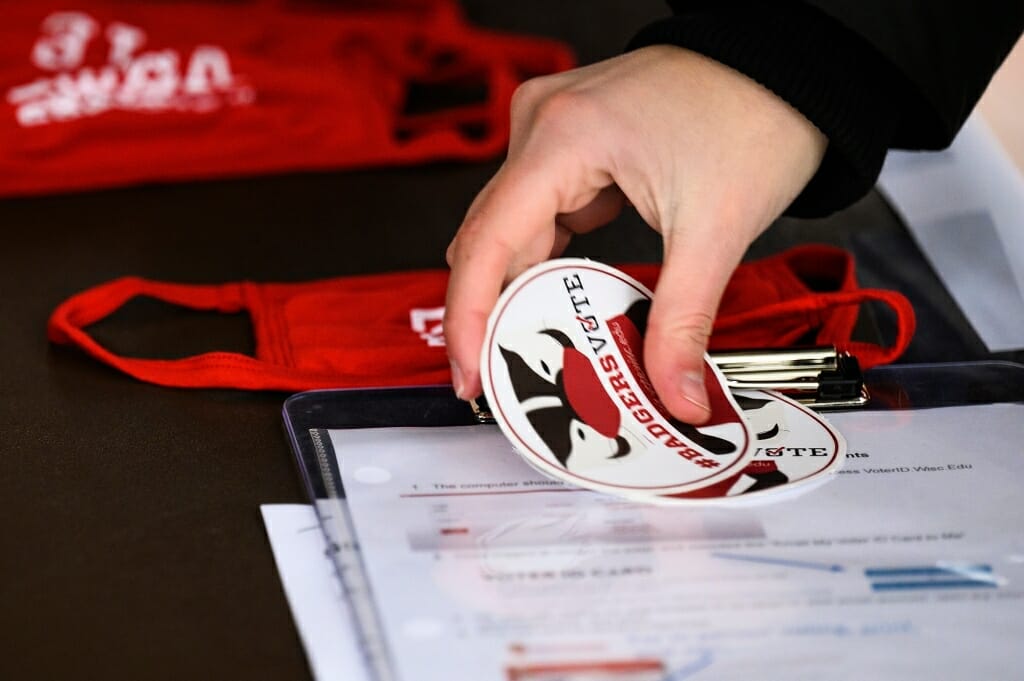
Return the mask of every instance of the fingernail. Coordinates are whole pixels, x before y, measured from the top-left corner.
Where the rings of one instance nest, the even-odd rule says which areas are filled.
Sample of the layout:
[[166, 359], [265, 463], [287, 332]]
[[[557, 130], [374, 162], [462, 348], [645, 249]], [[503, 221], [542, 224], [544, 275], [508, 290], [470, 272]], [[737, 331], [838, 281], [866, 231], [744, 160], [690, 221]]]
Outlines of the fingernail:
[[459, 399], [465, 399], [463, 392], [464, 390], [464, 380], [462, 372], [458, 365], [454, 360], [450, 360], [450, 367], [453, 387], [456, 395]]
[[711, 411], [705, 389], [703, 372], [684, 372], [681, 383], [682, 395], [686, 400], [696, 405], [707, 412]]

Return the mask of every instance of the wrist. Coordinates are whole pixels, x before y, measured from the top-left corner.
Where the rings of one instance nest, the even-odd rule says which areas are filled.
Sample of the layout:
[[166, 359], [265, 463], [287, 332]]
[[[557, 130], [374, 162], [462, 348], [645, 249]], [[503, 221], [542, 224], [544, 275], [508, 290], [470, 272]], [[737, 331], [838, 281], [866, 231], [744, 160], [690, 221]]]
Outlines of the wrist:
[[791, 104], [829, 138], [828, 151], [806, 190], [789, 209], [790, 214], [807, 216], [825, 214], [849, 204], [870, 189], [876, 179], [898, 122], [900, 107], [889, 64], [871, 46], [827, 15], [802, 3], [784, 2], [767, 4], [700, 3], [696, 9], [679, 12], [678, 16], [654, 23], [641, 31], [632, 41], [630, 50], [654, 44], [669, 44], [691, 49], [740, 71]]

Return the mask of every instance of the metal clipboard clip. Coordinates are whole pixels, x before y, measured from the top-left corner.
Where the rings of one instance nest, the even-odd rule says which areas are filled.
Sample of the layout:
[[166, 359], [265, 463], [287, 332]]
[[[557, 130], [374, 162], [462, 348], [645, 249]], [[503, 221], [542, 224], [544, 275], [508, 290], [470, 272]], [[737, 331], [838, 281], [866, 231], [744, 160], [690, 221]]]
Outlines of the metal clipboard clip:
[[[869, 402], [869, 396], [858, 361], [852, 354], [841, 352], [833, 346], [822, 347], [710, 352], [710, 357], [723, 374], [729, 387], [736, 390], [774, 390], [817, 410], [849, 408], [863, 406]], [[481, 397], [469, 402], [472, 410], [479, 423], [494, 423], [494, 418], [485, 399]]]
[[731, 351], [710, 353], [711, 358], [726, 377], [730, 389], [750, 389], [773, 390], [784, 394], [814, 409], [834, 409], [864, 406], [870, 399], [858, 361], [853, 355], [843, 352], [832, 346], [809, 348]]

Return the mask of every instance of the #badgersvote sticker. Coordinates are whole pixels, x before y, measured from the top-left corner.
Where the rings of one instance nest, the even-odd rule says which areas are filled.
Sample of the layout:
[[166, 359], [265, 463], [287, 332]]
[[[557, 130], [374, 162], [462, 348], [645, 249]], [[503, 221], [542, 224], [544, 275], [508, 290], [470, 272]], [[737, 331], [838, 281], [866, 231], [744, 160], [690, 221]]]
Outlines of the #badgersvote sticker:
[[606, 265], [583, 259], [559, 259], [540, 264], [521, 275], [504, 291], [489, 319], [481, 362], [483, 388], [498, 424], [524, 458], [541, 471], [560, 480], [634, 499], [666, 503], [665, 495], [681, 494], [737, 476], [750, 462], [755, 448], [749, 428], [717, 367], [705, 356], [705, 374], [712, 415], [710, 422], [697, 428], [675, 420], [659, 401], [643, 369], [642, 340], [652, 293], [637, 281]]
[[748, 502], [775, 501], [808, 491], [828, 481], [842, 467], [846, 453], [846, 440], [825, 418], [798, 402], [776, 392], [760, 390], [741, 390], [733, 393], [754, 436], [755, 442], [753, 458], [747, 466], [732, 477], [690, 492], [670, 496], [664, 501], [676, 500], [687, 501], [695, 498]]

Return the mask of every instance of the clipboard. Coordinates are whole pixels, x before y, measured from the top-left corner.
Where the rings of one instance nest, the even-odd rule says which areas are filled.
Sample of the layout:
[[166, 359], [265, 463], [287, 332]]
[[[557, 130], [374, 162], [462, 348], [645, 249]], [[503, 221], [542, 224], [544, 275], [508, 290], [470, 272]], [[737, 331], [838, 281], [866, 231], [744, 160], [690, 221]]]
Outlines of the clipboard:
[[[347, 601], [366, 667], [374, 681], [390, 681], [397, 678], [364, 567], [360, 557], [336, 459], [327, 430], [358, 428], [469, 426], [488, 422], [486, 411], [456, 399], [449, 385], [417, 387], [310, 391], [296, 394], [286, 401], [283, 408], [284, 423], [303, 483], [327, 540], [328, 551]], [[890, 365], [865, 371], [856, 392], [871, 396], [863, 408], [881, 410], [926, 408], [1008, 402], [1024, 403], [1024, 365], [999, 361]], [[824, 409], [852, 409], [849, 403], [845, 406], [825, 404]]]

